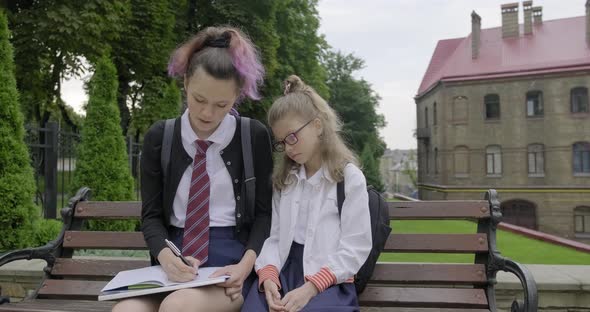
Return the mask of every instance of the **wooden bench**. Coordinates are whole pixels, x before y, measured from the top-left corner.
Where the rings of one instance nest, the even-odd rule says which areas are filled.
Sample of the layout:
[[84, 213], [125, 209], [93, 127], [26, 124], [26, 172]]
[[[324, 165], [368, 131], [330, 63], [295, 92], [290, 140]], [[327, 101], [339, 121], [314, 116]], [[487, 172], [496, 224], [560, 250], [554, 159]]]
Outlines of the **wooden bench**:
[[[385, 307], [387, 311], [405, 311], [407, 307], [414, 311], [496, 311], [496, 302], [494, 288], [496, 273], [500, 270], [514, 273], [521, 281], [524, 291], [524, 300], [514, 301], [512, 311], [537, 311], [537, 293], [534, 279], [526, 268], [500, 255], [496, 248], [496, 227], [501, 217], [499, 205], [495, 191], [491, 190], [486, 194], [486, 200], [446, 201], [391, 202], [389, 208], [391, 220], [446, 220], [453, 219], [477, 221], [477, 234], [392, 234], [386, 245], [387, 252], [420, 253], [462, 253], [475, 254], [474, 264], [378, 263], [369, 287], [359, 297], [362, 307]], [[42, 247], [16, 251], [0, 256], [0, 266], [8, 262], [20, 259], [45, 259], [49, 265], [44, 269], [45, 277], [32, 296], [20, 302], [0, 305], [0, 311], [109, 311], [114, 303], [96, 301], [100, 290], [118, 271], [148, 266], [149, 260], [108, 260], [71, 258], [75, 249], [115, 249], [132, 250], [147, 249], [141, 232], [99, 232], [83, 231], [83, 221], [91, 219], [139, 219], [141, 210], [139, 202], [89, 202], [89, 189], [83, 188], [61, 212], [64, 222], [63, 230], [57, 239]]]

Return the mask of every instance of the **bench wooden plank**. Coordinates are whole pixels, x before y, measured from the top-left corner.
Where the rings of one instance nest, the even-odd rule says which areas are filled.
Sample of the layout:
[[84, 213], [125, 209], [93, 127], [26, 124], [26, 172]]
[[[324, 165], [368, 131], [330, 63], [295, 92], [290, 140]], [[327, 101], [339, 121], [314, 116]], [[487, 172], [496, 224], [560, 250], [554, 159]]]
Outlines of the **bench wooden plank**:
[[438, 288], [376, 287], [368, 286], [359, 297], [360, 304], [364, 306], [387, 307], [402, 307], [447, 308], [488, 308], [487, 298], [483, 289]]
[[69, 280], [50, 279], [43, 281], [37, 297], [44, 299], [50, 298], [59, 299], [93, 300], [97, 300], [101, 289], [109, 282], [107, 281], [77, 280]]
[[433, 253], [484, 253], [488, 251], [488, 246], [487, 235], [483, 233], [471, 234], [394, 234], [390, 235], [386, 243], [385, 252], [397, 252], [418, 253], [422, 252]]
[[66, 231], [65, 233], [63, 247], [68, 248], [104, 249], [127, 249], [136, 250], [147, 249], [142, 232], [120, 232], [98, 231]]
[[483, 219], [490, 218], [489, 203], [486, 201], [439, 201], [415, 202], [406, 201], [404, 202], [389, 202], [389, 215], [391, 220], [414, 220], [419, 219], [424, 220], [439, 219]]
[[485, 265], [481, 264], [433, 264], [387, 263], [377, 263], [373, 275], [370, 280], [371, 283], [388, 284], [421, 284], [442, 285], [446, 284], [457, 285], [483, 285], [487, 284], [487, 280], [485, 272]]
[[82, 201], [76, 206], [75, 215], [76, 217], [84, 219], [139, 219], [141, 215], [141, 202], [135, 201], [136, 202], [116, 201], [109, 202], [91, 201]]
[[80, 300], [66, 300], [44, 299], [30, 299], [17, 303], [19, 304], [8, 304], [0, 305], [0, 311], [31, 312], [56, 312], [60, 311], [75, 312], [106, 312], [111, 311], [115, 303], [112, 301], [104, 301], [100, 302], [96, 301]]
[[64, 276], [95, 277], [114, 277], [119, 271], [130, 270], [150, 266], [150, 260], [128, 260], [106, 259], [102, 260], [90, 259], [80, 259], [58, 258], [52, 270], [51, 274], [57, 276]]

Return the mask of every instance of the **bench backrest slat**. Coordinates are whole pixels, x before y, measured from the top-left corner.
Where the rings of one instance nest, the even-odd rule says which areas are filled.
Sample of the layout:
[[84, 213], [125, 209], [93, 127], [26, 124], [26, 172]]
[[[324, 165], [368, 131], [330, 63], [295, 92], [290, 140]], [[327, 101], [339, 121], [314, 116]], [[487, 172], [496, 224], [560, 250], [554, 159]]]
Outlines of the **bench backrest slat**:
[[75, 216], [78, 218], [87, 219], [139, 219], [141, 215], [141, 202], [107, 202], [83, 201], [76, 206]]
[[83, 249], [124, 249], [138, 250], [147, 249], [147, 247], [142, 232], [119, 232], [97, 231], [66, 231], [65, 233], [63, 246], [66, 248]]
[[389, 202], [388, 204], [390, 219], [395, 220], [410, 220], [455, 219], [469, 219], [473, 220], [486, 219], [490, 218], [489, 205], [488, 201], [428, 201], [428, 203], [418, 201], [416, 202], [404, 201], [406, 202]]
[[426, 253], [484, 253], [488, 251], [487, 236], [481, 232], [476, 234], [391, 234], [386, 243], [385, 251], [391, 252]]
[[370, 283], [387, 284], [409, 284], [456, 285], [483, 285], [487, 283], [484, 264], [438, 264], [406, 263], [378, 263], [375, 268]]

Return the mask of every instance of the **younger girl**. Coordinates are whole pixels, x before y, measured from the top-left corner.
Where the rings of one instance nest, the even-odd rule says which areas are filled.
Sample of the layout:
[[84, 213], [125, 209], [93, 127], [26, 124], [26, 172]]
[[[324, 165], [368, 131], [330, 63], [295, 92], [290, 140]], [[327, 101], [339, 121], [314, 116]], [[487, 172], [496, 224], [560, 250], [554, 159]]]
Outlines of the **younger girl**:
[[[296, 76], [290, 76], [285, 83], [285, 95], [274, 102], [268, 113], [268, 121], [275, 138], [274, 149], [284, 154], [274, 177], [271, 235], [265, 242], [255, 264], [258, 276], [243, 305], [242, 311], [358, 311], [358, 302], [354, 284], [354, 276], [368, 257], [372, 244], [368, 199], [365, 177], [356, 165], [357, 161], [352, 152], [346, 147], [338, 133], [341, 125], [334, 111], [313, 89], [307, 86]], [[345, 199], [340, 216], [337, 205], [337, 183], [345, 180]]]

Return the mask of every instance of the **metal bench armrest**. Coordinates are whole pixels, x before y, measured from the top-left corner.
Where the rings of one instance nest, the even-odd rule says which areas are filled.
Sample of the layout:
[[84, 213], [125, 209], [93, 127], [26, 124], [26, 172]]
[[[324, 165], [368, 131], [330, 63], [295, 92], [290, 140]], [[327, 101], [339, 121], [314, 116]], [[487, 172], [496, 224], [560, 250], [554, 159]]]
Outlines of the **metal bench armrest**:
[[500, 252], [497, 250], [496, 237], [497, 226], [501, 220], [502, 216], [500, 208], [500, 204], [496, 190], [490, 189], [486, 194], [486, 198], [490, 205], [491, 220], [489, 225], [485, 226], [488, 233], [489, 255], [489, 265], [487, 274], [489, 279], [495, 284], [496, 280], [496, 272], [501, 271], [510, 272], [518, 277], [524, 290], [524, 301], [516, 300], [512, 303], [511, 312], [536, 312], [538, 308], [538, 299], [537, 286], [533, 276], [529, 270], [525, 266], [507, 258], [502, 256]]

